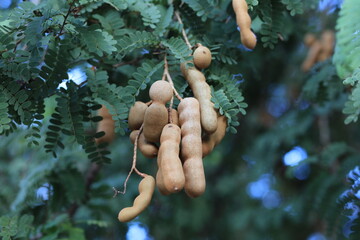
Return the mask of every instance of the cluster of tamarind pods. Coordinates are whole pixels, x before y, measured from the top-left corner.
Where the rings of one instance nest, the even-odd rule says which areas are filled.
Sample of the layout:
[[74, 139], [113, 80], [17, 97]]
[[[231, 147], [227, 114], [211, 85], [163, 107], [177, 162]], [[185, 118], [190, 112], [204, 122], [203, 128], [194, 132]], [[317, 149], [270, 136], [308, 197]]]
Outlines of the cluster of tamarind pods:
[[[227, 124], [227, 118], [219, 114], [211, 100], [211, 89], [207, 82], [205, 77], [201, 70], [208, 67], [211, 63], [211, 51], [207, 48], [198, 43], [197, 47], [193, 53], [193, 66], [189, 67], [187, 63], [181, 63], [180, 70], [192, 90], [194, 97], [181, 98], [174, 87], [168, 70], [163, 70], [168, 81], [165, 81], [166, 77], [153, 83], [149, 90], [150, 101], [146, 103], [138, 101], [130, 108], [128, 119], [128, 125], [131, 132], [130, 139], [134, 145], [134, 156], [133, 165], [125, 182], [123, 192], [114, 189], [115, 193], [125, 193], [126, 189], [126, 182], [134, 169], [143, 178], [138, 186], [139, 194], [135, 199], [132, 206], [122, 209], [118, 215], [119, 221], [124, 222], [130, 221], [140, 214], [150, 203], [156, 186], [161, 194], [166, 195], [179, 192], [183, 189], [187, 195], [194, 198], [205, 193], [206, 183], [203, 162], [203, 158], [212, 152], [215, 146], [220, 143], [225, 135]], [[249, 49], [254, 49], [256, 42], [256, 36], [251, 30], [251, 19], [248, 13], [248, 7], [245, 0], [232, 0], [233, 9], [236, 15], [236, 21], [240, 31], [240, 38], [243, 45]], [[106, 133], [101, 137], [96, 139], [97, 144], [104, 142], [112, 142], [115, 136], [114, 131], [115, 124], [107, 109], [103, 106], [98, 112], [98, 116], [102, 116], [103, 120], [99, 122], [97, 131]], [[137, 147], [146, 158], [157, 158], [158, 171], [155, 178], [150, 175], [139, 172], [136, 168], [136, 155]], [[173, 108], [173, 100], [174, 94], [180, 101], [177, 109]], [[166, 57], [165, 62], [167, 67]]]
[[333, 31], [331, 30], [326, 30], [322, 32], [320, 39], [317, 39], [315, 35], [311, 33], [306, 34], [304, 38], [304, 43], [309, 49], [307, 56], [304, 61], [302, 65], [302, 70], [305, 72], [309, 71], [317, 62], [321, 62], [324, 61], [332, 56], [334, 49], [335, 39], [335, 35]]
[[[206, 182], [203, 164], [203, 160], [224, 137], [227, 126], [227, 118], [219, 114], [211, 100], [211, 90], [201, 69], [208, 67], [211, 62], [211, 51], [207, 48], [198, 43], [193, 55], [193, 66], [189, 67], [186, 63], [182, 63], [180, 68], [193, 93], [194, 97], [181, 98], [174, 87], [172, 81], [159, 80], [154, 82], [149, 89], [149, 96], [151, 100], [147, 103], [137, 101], [130, 109], [128, 117], [128, 126], [131, 131], [130, 140], [146, 158], [157, 158], [158, 170], [156, 176], [156, 180], [150, 175], [138, 172], [143, 178], [139, 185], [139, 194], [134, 201], [133, 206], [122, 209], [117, 216], [121, 222], [128, 222], [140, 214], [150, 203], [154, 191], [156, 186], [161, 194], [166, 195], [179, 192], [183, 189], [189, 197], [197, 197], [205, 193]], [[99, 123], [97, 131], [104, 131], [105, 135], [97, 140], [98, 142], [109, 141], [113, 139], [113, 134], [114, 123], [105, 123], [111, 116], [103, 106], [97, 113], [104, 118]], [[177, 109], [173, 108], [173, 101], [174, 95], [180, 100]]]

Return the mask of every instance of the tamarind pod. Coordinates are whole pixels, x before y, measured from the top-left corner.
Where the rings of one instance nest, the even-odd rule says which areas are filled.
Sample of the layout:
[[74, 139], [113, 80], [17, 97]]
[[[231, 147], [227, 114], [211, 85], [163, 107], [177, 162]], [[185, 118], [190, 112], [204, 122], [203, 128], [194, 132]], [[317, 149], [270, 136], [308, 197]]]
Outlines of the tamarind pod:
[[195, 98], [189, 97], [191, 98], [184, 98], [180, 103], [178, 107], [179, 115], [179, 120], [181, 128], [181, 158], [183, 162], [183, 169], [185, 177], [185, 184], [184, 189], [188, 196], [193, 197], [197, 197], [204, 193], [206, 185], [205, 177], [202, 159], [201, 127], [200, 120], [200, 115], [199, 102]]
[[241, 41], [244, 46], [249, 49], [254, 49], [256, 45], [257, 39], [256, 41], [256, 36], [251, 30], [251, 19], [248, 13], [248, 6], [245, 0], [232, 0], [232, 3], [234, 11], [236, 15], [236, 22], [240, 29], [240, 35]]
[[307, 33], [304, 38], [304, 44], [309, 47], [316, 41], [316, 39], [315, 35], [311, 33]]
[[98, 112], [99, 116], [103, 117], [103, 118], [97, 125], [97, 132], [102, 132], [102, 130], [105, 134], [105, 135], [99, 138], [96, 138], [95, 141], [98, 144], [103, 143], [105, 142], [110, 143], [114, 140], [115, 136], [115, 123], [107, 109], [106, 109], [104, 105]]
[[159, 102], [164, 104], [171, 100], [171, 99], [173, 95], [173, 90], [169, 82], [162, 80], [157, 80], [159, 81], [155, 81], [151, 86], [149, 90], [149, 95], [152, 100], [155, 101]]
[[[144, 136], [142, 132], [139, 136], [138, 141], [138, 147], [140, 151], [145, 157], [149, 158], [153, 158], [157, 156], [158, 152], [158, 147], [154, 144], [147, 141]], [[134, 144], [137, 136], [139, 132], [139, 130], [135, 130], [131, 132], [130, 137], [131, 142]]]
[[167, 191], [171, 193], [177, 192], [183, 189], [185, 182], [185, 178], [181, 161], [179, 157], [180, 148], [181, 132], [180, 128], [177, 125], [169, 123], [164, 127], [161, 135], [159, 153], [159, 157], [160, 167], [162, 174], [164, 185]]
[[141, 181], [138, 188], [139, 192], [139, 194], [135, 199], [132, 207], [128, 207], [121, 210], [118, 215], [118, 218], [120, 222], [128, 222], [135, 218], [137, 216], [150, 204], [155, 187], [155, 179], [150, 175], [146, 175]]
[[160, 166], [159, 166], [156, 176], [156, 184], [159, 191], [162, 195], [168, 195], [170, 194], [165, 187], [162, 173]]
[[159, 102], [153, 102], [147, 109], [145, 113], [143, 129], [143, 133], [145, 137], [146, 140], [153, 143], [156, 143], [160, 141], [160, 138], [163, 127], [168, 123], [168, 113], [167, 109], [164, 104], [163, 104]]
[[137, 101], [135, 103], [130, 109], [128, 117], [128, 125], [131, 130], [139, 129], [143, 123], [144, 119], [145, 112], [148, 107], [145, 102]]
[[199, 69], [203, 69], [209, 67], [210, 63], [211, 65], [212, 56], [211, 51], [206, 47], [201, 45], [194, 51], [193, 56], [194, 65]]
[[203, 157], [207, 156], [210, 152], [211, 153], [215, 146], [219, 144], [224, 137], [226, 132], [227, 124], [227, 118], [223, 115], [218, 117], [218, 126], [216, 132], [204, 138], [202, 142], [202, 149]]
[[321, 46], [320, 42], [316, 40], [312, 45], [309, 50], [306, 58], [303, 63], [301, 69], [305, 72], [309, 71], [311, 68], [316, 62], [318, 57], [321, 50]]
[[179, 126], [179, 120], [178, 113], [176, 109], [171, 109], [171, 112], [170, 112], [172, 120], [172, 123]]
[[200, 107], [201, 126], [206, 132], [210, 134], [216, 131], [217, 127], [217, 113], [214, 107], [214, 103], [211, 100], [211, 91], [210, 87], [206, 82], [204, 74], [200, 71], [195, 68], [189, 68], [185, 77], [191, 88], [196, 99], [199, 101]]
[[321, 47], [322, 47], [317, 60], [319, 61], [323, 61], [331, 57], [332, 56], [335, 42], [335, 36], [334, 32], [330, 30], [327, 30], [323, 32], [321, 36]]

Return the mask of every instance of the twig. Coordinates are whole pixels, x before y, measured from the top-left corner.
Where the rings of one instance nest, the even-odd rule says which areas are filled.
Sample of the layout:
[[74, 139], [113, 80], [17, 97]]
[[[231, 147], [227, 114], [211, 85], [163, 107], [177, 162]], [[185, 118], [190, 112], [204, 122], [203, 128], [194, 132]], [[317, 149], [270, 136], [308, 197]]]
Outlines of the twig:
[[67, 19], [69, 16], [72, 10], [72, 8], [76, 0], [73, 0], [70, 4], [68, 11], [64, 19], [63, 23], [57, 36], [58, 37], [60, 37], [62, 34], [62, 32], [65, 26]]
[[165, 74], [168, 81], [172, 87], [173, 90], [176, 97], [177, 97], [181, 102], [182, 98], [177, 91], [174, 86], [174, 84], [168, 69], [168, 64], [166, 54], [164, 57], [164, 76]]
[[134, 171], [139, 175], [142, 177], [145, 177], [146, 175], [138, 170], [136, 167], [137, 155], [137, 147], [139, 136], [141, 133], [143, 129], [143, 124], [140, 128], [138, 133], [135, 139], [134, 145], [133, 160], [132, 166], [131, 169], [128, 174], [125, 180], [124, 185], [123, 191], [120, 191], [113, 187], [114, 195], [113, 197], [116, 197], [120, 192], [120, 194], [124, 194], [126, 193], [127, 183], [133, 171]]
[[113, 65], [113, 67], [117, 68], [118, 67], [126, 65], [130, 65], [135, 64], [139, 62], [141, 58], [137, 58], [130, 61], [126, 62], [121, 62]]
[[182, 20], [178, 11], [175, 11], [175, 15], [179, 23], [183, 26], [182, 29], [182, 34], [184, 39], [190, 50], [192, 49], [192, 46], [189, 41], [186, 33], [184, 28], [184, 24], [183, 24]]

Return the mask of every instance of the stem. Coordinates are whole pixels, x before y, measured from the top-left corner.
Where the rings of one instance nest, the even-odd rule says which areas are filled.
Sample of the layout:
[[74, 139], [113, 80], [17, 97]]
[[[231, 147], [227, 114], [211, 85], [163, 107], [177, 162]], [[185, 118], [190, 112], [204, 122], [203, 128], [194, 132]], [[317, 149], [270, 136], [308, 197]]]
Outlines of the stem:
[[62, 32], [66, 23], [67, 19], [69, 16], [72, 10], [72, 8], [76, 0], [73, 0], [70, 4], [68, 11], [64, 19], [64, 21], [61, 27], [60, 31], [57, 36], [58, 37], [60, 37], [62, 34]]
[[133, 171], [134, 171], [139, 175], [142, 177], [144, 177], [147, 175], [141, 172], [136, 168], [137, 154], [137, 148], [139, 136], [141, 133], [143, 129], [143, 124], [140, 128], [138, 133], [135, 139], [134, 145], [133, 160], [131, 169], [128, 174], [125, 180], [124, 185], [123, 191], [120, 191], [113, 187], [114, 192], [114, 196], [112, 197], [116, 197], [119, 193], [124, 194], [126, 193], [127, 183]]
[[[189, 41], [186, 33], [184, 29], [184, 27], [182, 27], [182, 34], [184, 39], [190, 50], [192, 49], [192, 46]], [[175, 11], [175, 15], [179, 23], [183, 26], [184, 26], [184, 25], [180, 16], [179, 12], [177, 11]]]
[[173, 90], [176, 97], [177, 97], [181, 102], [182, 98], [177, 91], [174, 86], [174, 84], [168, 69], [168, 64], [167, 59], [165, 54], [164, 59], [164, 76], [165, 74], [168, 81], [172, 87]]

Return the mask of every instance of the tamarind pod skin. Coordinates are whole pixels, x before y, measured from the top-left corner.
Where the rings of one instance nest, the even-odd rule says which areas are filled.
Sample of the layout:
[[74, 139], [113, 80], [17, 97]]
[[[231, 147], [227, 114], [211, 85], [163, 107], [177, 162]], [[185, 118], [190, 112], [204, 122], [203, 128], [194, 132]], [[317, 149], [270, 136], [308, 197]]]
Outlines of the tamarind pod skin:
[[210, 87], [206, 82], [204, 74], [200, 71], [194, 68], [189, 68], [187, 71], [186, 79], [190, 86], [196, 99], [199, 101], [200, 107], [201, 126], [206, 132], [210, 134], [216, 131], [217, 127], [217, 113], [214, 107], [214, 103], [211, 100], [211, 91]]
[[118, 218], [120, 222], [128, 222], [135, 218], [137, 216], [150, 204], [155, 187], [155, 179], [150, 175], [146, 175], [141, 181], [138, 188], [139, 192], [139, 194], [135, 199], [132, 207], [128, 207], [121, 210], [118, 215]]
[[[148, 142], [145, 138], [142, 132], [139, 136], [138, 141], [138, 147], [140, 151], [145, 157], [150, 158], [154, 158], [157, 156], [158, 152], [158, 147], [153, 143]], [[134, 144], [137, 136], [139, 132], [139, 130], [135, 130], [131, 132], [130, 137], [131, 142]]]
[[171, 109], [171, 113], [172, 123], [179, 126], [179, 122], [178, 111], [175, 109]]
[[244, 46], [249, 49], [254, 49], [256, 45], [257, 39], [256, 41], [256, 36], [251, 30], [251, 19], [248, 13], [248, 6], [245, 0], [232, 0], [232, 3], [234, 11], [236, 15], [236, 22], [240, 29], [240, 33], [241, 41]]
[[101, 105], [103, 106], [98, 110], [98, 115], [102, 117], [104, 119], [111, 119], [112, 117], [112, 116], [109, 112], [107, 108], [106, 109], [105, 105]]
[[173, 95], [173, 90], [169, 82], [162, 80], [157, 80], [159, 81], [155, 81], [151, 86], [149, 90], [149, 95], [152, 100], [155, 101], [159, 102], [164, 104], [170, 101]]
[[301, 69], [305, 72], [309, 71], [311, 68], [316, 62], [318, 57], [321, 50], [321, 45], [319, 41], [317, 39], [312, 45], [309, 50], [306, 58], [303, 63]]
[[216, 132], [206, 137], [202, 142], [202, 147], [203, 157], [207, 156], [210, 152], [211, 153], [215, 146], [219, 144], [224, 137], [226, 132], [227, 124], [227, 118], [223, 115], [218, 117], [218, 126]]
[[167, 109], [164, 104], [157, 102], [153, 102], [147, 109], [145, 113], [143, 129], [143, 133], [145, 137], [146, 140], [153, 143], [156, 143], [160, 141], [160, 138], [163, 127], [168, 123], [168, 113]]
[[201, 45], [194, 51], [193, 56], [194, 65], [199, 69], [203, 69], [209, 67], [211, 63], [212, 57], [211, 51], [206, 47]]
[[148, 107], [145, 102], [137, 101], [135, 103], [130, 109], [128, 117], [128, 125], [131, 130], [139, 129], [143, 123], [144, 119], [145, 112]]
[[304, 38], [304, 44], [309, 47], [316, 41], [316, 39], [315, 35], [311, 33], [307, 33]]
[[115, 136], [115, 123], [113, 119], [111, 118], [106, 118], [98, 122], [97, 128], [97, 132], [102, 132], [102, 130], [105, 134], [105, 135], [99, 138], [96, 138], [95, 141], [98, 144], [103, 143], [105, 142], [110, 143], [114, 140]]
[[181, 161], [179, 157], [180, 148], [181, 132], [180, 128], [174, 124], [167, 124], [163, 129], [160, 141], [160, 145], [159, 154], [161, 170], [165, 188], [168, 192], [173, 193], [178, 192], [184, 188], [185, 178]]
[[181, 128], [181, 158], [183, 162], [183, 167], [185, 178], [185, 184], [184, 188], [187, 195], [191, 197], [197, 197], [204, 193], [206, 186], [205, 176], [204, 171], [202, 159], [201, 127], [200, 122], [200, 115], [199, 102], [194, 98], [184, 98], [180, 103], [178, 107], [179, 115], [179, 120]]
[[166, 189], [164, 184], [162, 172], [160, 167], [159, 166], [156, 176], [156, 184], [159, 191], [162, 195], [166, 195], [165, 196], [170, 194], [170, 192]]

